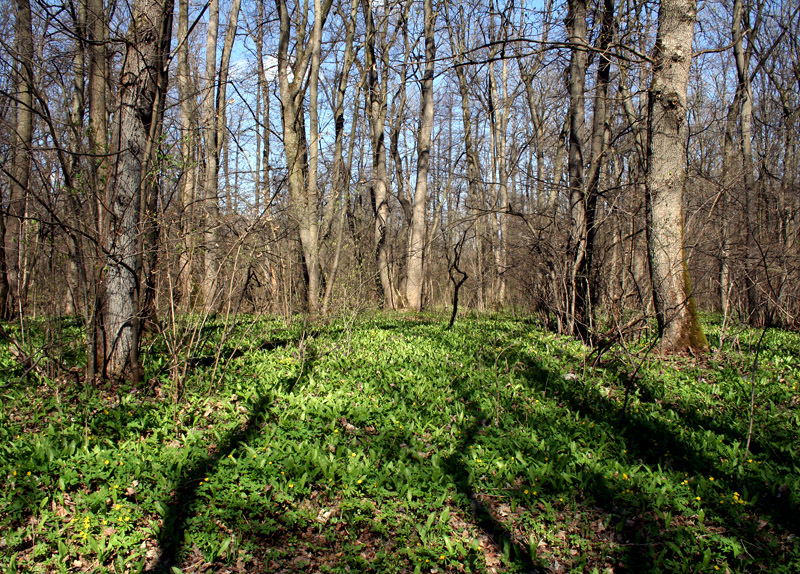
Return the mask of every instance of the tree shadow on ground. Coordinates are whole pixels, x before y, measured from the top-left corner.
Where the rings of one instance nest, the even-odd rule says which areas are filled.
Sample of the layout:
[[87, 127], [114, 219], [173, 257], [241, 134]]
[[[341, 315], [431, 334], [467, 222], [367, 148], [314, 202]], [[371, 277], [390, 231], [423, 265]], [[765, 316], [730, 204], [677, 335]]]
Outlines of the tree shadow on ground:
[[[576, 414], [586, 421], [601, 426], [620, 441], [619, 462], [632, 465], [637, 462], [655, 469], [727, 478], [719, 460], [686, 437], [677, 434], [675, 426], [626, 410], [595, 387], [547, 370], [534, 355], [503, 343], [503, 351], [484, 350], [484, 368], [512, 370], [527, 388], [557, 399], [548, 413], [532, 410], [511, 394], [491, 406], [481, 402], [480, 392], [469, 380], [469, 374], [452, 380], [455, 399], [463, 403], [467, 422], [452, 454], [442, 459], [441, 467], [456, 495], [454, 502], [470, 516], [471, 523], [504, 554], [507, 566], [517, 572], [558, 571], [549, 554], [541, 554], [519, 534], [518, 525], [504, 515], [495, 499], [485, 497], [478, 476], [469, 471], [469, 447], [480, 445], [489, 434], [512, 450], [512, 439], [501, 435], [517, 428], [541, 436], [573, 430]], [[668, 562], [681, 553], [671, 547], [689, 546], [697, 532], [688, 525], [666, 520], [655, 510], [660, 506], [653, 494], [636, 490], [620, 497], [628, 485], [623, 477], [596, 471], [595, 467], [574, 465], [569, 452], [558, 452], [575, 475], [571, 480], [560, 476], [549, 477], [548, 490], [572, 495], [577, 507], [562, 506], [546, 513], [542, 502], [533, 501], [516, 487], [506, 489], [501, 498], [528, 508], [529, 520], [551, 520], [553, 528], [565, 528], [573, 521], [580, 528], [597, 527], [596, 553], [610, 553], [603, 545], [614, 546], [614, 554], [607, 559], [606, 566], [629, 572], [669, 571]], [[166, 516], [161, 540], [162, 560], [157, 569], [175, 565], [185, 552], [184, 540], [192, 510], [198, 500], [197, 484], [233, 451], [257, 438], [268, 418], [271, 396], [262, 396], [251, 406], [249, 420], [222, 440], [215, 451], [182, 474]], [[370, 523], [300, 527], [282, 519], [279, 508], [270, 515], [277, 519], [263, 532], [249, 525], [236, 533], [273, 547], [293, 544], [297, 533], [309, 548], [333, 544], [321, 532], [385, 545], [391, 551], [403, 551], [390, 545], [390, 538], [370, 530]], [[368, 433], [361, 427], [351, 436], [354, 447], [382, 452], [381, 465], [396, 461], [416, 466], [419, 474], [434, 470], [426, 457], [402, 458], [406, 453], [405, 436], [396, 430]], [[766, 501], [771, 491], [753, 470], [739, 480], [760, 497], [759, 508], [767, 512], [780, 524], [796, 531], [799, 512], [793, 503]], [[725, 527], [744, 540], [753, 540], [753, 533], [736, 524], [737, 514], [723, 507], [714, 509]], [[282, 571], [303, 572], [305, 562], [287, 565]], [[284, 388], [292, 390], [301, 378], [282, 381]], [[425, 376], [424, 371], [414, 372], [414, 364], [406, 364], [415, 376]], [[559, 417], [552, 417], [555, 404], [563, 411]], [[437, 334], [415, 332], [415, 336], [433, 337]], [[313, 357], [303, 373], [311, 373]], [[395, 399], [411, 401], [412, 394]], [[379, 571], [364, 565], [360, 571]], [[686, 560], [697, 560], [703, 557], [689, 556]], [[332, 560], [341, 560], [339, 551]]]
[[[561, 567], [554, 558], [535, 553], [530, 541], [520, 536], [512, 522], [503, 519], [504, 505], [495, 497], [482, 497], [474, 477], [465, 471], [465, 461], [471, 445], [478, 444], [478, 438], [487, 434], [503, 432], [497, 425], [498, 415], [481, 409], [473, 396], [474, 391], [456, 383], [461, 400], [468, 406], [469, 417], [476, 422], [469, 427], [454, 454], [446, 460], [448, 472], [453, 478], [459, 492], [468, 499], [474, 522], [503, 551], [506, 564], [519, 572], [559, 572]], [[602, 501], [611, 499], [611, 492], [619, 488], [621, 480], [610, 479], [600, 473], [584, 469], [585, 476], [580, 480], [585, 486], [574, 492], [578, 497], [592, 501], [590, 509], [595, 519], [599, 517], [623, 525], [615, 535], [624, 550], [610, 566], [629, 568], [631, 572], [646, 571], [651, 558], [646, 550], [654, 542], [643, 535], [654, 528], [645, 528], [645, 523], [654, 522], [637, 510], [648, 503], [640, 497], [626, 506], [618, 503], [603, 505]], [[496, 406], [499, 410], [512, 414], [519, 428], [529, 428], [540, 433], [558, 432], [551, 421], [540, 419], [520, 409], [518, 405], [508, 401]], [[523, 376], [531, 386], [543, 388], [558, 377], [536, 362], [530, 361], [525, 364]], [[522, 488], [512, 488], [507, 491], [504, 498], [524, 507], [529, 504], [529, 511], [535, 517], [540, 511], [522, 492]], [[548, 486], [557, 491], [577, 490], [573, 486], [560, 484], [557, 478]], [[564, 508], [559, 514], [562, 518], [568, 514]], [[627, 521], [629, 516], [637, 516], [634, 522]], [[518, 357], [511, 355], [512, 363], [517, 363]], [[577, 512], [578, 516], [588, 513], [584, 510]], [[565, 414], [564, 419], [569, 420], [570, 416]]]
[[[765, 477], [755, 466], [746, 469], [738, 476], [733, 475], [721, 465], [722, 460], [687, 432], [680, 434], [681, 426], [686, 429], [703, 430], [722, 435], [732, 442], [745, 443], [745, 437], [741, 430], [712, 417], [695, 414], [695, 405], [683, 404], [684, 416], [674, 410], [675, 418], [671, 423], [654, 419], [629, 407], [625, 408], [599, 391], [597, 387], [585, 385], [581, 389], [575, 379], [569, 381], [562, 376], [550, 378], [550, 388], [566, 406], [598, 424], [603, 424], [613, 428], [626, 445], [629, 457], [654, 467], [660, 466], [692, 475], [711, 476], [737, 482], [751, 494], [759, 495], [758, 508], [786, 527], [796, 532], [800, 526], [800, 507], [784, 497], [775, 498], [779, 485], [765, 484]], [[522, 353], [514, 358], [524, 364], [530, 365], [533, 360]], [[766, 455], [767, 447], [754, 442], [751, 449]], [[651, 391], [644, 394], [656, 397]], [[638, 382], [639, 387], [647, 384]]]
[[[619, 438], [625, 452], [619, 458], [635, 463], [643, 464], [652, 469], [685, 473], [689, 477], [716, 477], [717, 484], [724, 479], [728, 491], [738, 490], [758, 497], [753, 509], [778, 530], [785, 529], [796, 536], [800, 527], [800, 508], [784, 491], [779, 481], [771, 484], [761, 470], [754, 465], [744, 466], [738, 474], [733, 474], [722, 459], [695, 434], [680, 431], [681, 426], [698, 431], [710, 430], [724, 435], [730, 440], [743, 442], [741, 432], [730, 425], [696, 415], [687, 407], [690, 417], [680, 416], [677, 412], [672, 423], [652, 418], [631, 408], [625, 409], [612, 398], [601, 393], [595, 385], [582, 385], [578, 379], [551, 375], [547, 380], [547, 394], [556, 398], [562, 407], [597, 425], [603, 425]], [[687, 535], [680, 527], [671, 529], [657, 516], [655, 499], [642, 493], [638, 493], [627, 506], [610, 497], [626, 487], [624, 482], [596, 474], [584, 477], [582, 495], [592, 501], [592, 505], [618, 520], [622, 533], [629, 532], [634, 537], [623, 561], [630, 571], [652, 568], [656, 547], [675, 542], [669, 536], [680, 538]], [[709, 501], [702, 504], [709, 504], [724, 527], [737, 538], [757, 546], [760, 527], [753, 518], [744, 523], [739, 509]], [[525, 372], [538, 373], [541, 367], [534, 358], [524, 352], [512, 351], [510, 359], [522, 365]], [[540, 375], [525, 377], [530, 384], [543, 390]], [[583, 473], [593, 473], [588, 468]]]
[[[714, 452], [688, 433], [677, 433], [678, 419], [671, 424], [626, 409], [591, 385], [582, 385], [574, 378], [548, 372], [532, 355], [501, 343], [507, 364], [515, 368], [531, 389], [536, 389], [552, 398], [564, 409], [563, 422], [536, 419], [509, 401], [496, 407], [510, 413], [520, 427], [526, 427], [543, 434], [569, 428], [566, 421], [575, 420], [576, 412], [584, 421], [603, 426], [609, 435], [620, 437], [620, 462], [633, 465], [642, 464], [656, 472], [668, 471], [685, 472], [688, 476], [709, 477], [726, 480], [728, 494], [737, 489], [759, 497], [754, 509], [768, 518], [771, 526], [797, 534], [800, 509], [782, 492], [779, 484], [767, 484], [763, 474], [756, 468], [746, 469], [738, 475], [732, 474]], [[600, 473], [590, 468], [569, 469], [579, 474], [577, 488], [568, 482], [559, 487], [585, 501], [590, 512], [599, 512], [613, 523], [617, 533], [617, 545], [621, 546], [616, 567], [631, 572], [652, 570], [658, 558], [664, 571], [669, 571], [668, 563], [672, 554], [681, 555], [676, 549], [694, 543], [696, 531], [660, 515], [657, 509], [665, 504], [651, 493], [633, 492], [622, 498], [617, 494], [631, 484], [619, 478]], [[743, 524], [740, 509], [709, 501], [703, 501], [732, 536], [757, 547], [761, 542], [759, 532], [764, 525], [752, 519]], [[544, 566], [542, 561], [517, 540], [512, 564], [524, 570], [534, 565]], [[451, 470], [461, 492], [471, 499], [475, 497], [475, 487], [458, 471], [463, 454], [457, 452], [450, 460]], [[486, 421], [492, 416], [474, 405], [470, 389], [461, 389], [461, 397], [476, 420]], [[511, 528], [494, 518], [486, 526], [486, 531], [501, 537], [509, 537]], [[684, 424], [703, 432], [705, 419], [688, 417], [679, 419]], [[711, 429], [739, 438], [734, 428], [715, 421]], [[482, 430], [475, 426], [457, 450], [464, 451]], [[488, 353], [487, 360], [497, 368], [499, 353]], [[524, 498], [513, 490], [507, 495], [524, 503]], [[480, 508], [475, 517], [478, 521], [484, 516]], [[569, 452], [556, 454], [569, 458]], [[559, 489], [557, 477], [552, 486]], [[695, 556], [690, 559], [702, 560], [704, 556]]]
[[525, 572], [533, 573], [542, 572], [545, 565], [539, 560], [532, 556], [529, 548], [525, 541], [519, 539], [497, 516], [487, 504], [481, 500], [473, 482], [473, 478], [466, 470], [466, 459], [470, 446], [474, 445], [478, 436], [484, 432], [491, 418], [472, 401], [468, 394], [461, 397], [465, 404], [470, 405], [469, 416], [475, 422], [468, 427], [453, 454], [444, 459], [443, 464], [444, 469], [450, 476], [457, 490], [468, 502], [473, 524], [483, 532], [505, 556], [506, 561]]
[[[198, 498], [198, 487], [214, 470], [224, 460], [241, 446], [250, 442], [262, 433], [264, 426], [267, 422], [269, 407], [274, 398], [270, 393], [262, 393], [253, 400], [248, 407], [248, 418], [237, 428], [230, 432], [216, 445], [211, 447], [208, 455], [188, 465], [173, 482], [176, 485], [171, 498], [167, 504], [158, 538], [159, 550], [159, 558], [145, 573], [169, 572], [172, 566], [179, 566], [185, 549], [185, 538], [187, 523], [193, 512]], [[310, 354], [305, 359], [304, 368], [298, 377], [286, 377], [276, 386], [291, 394], [313, 367], [314, 356]], [[273, 349], [295, 343], [300, 339], [276, 339], [265, 343], [261, 347]]]

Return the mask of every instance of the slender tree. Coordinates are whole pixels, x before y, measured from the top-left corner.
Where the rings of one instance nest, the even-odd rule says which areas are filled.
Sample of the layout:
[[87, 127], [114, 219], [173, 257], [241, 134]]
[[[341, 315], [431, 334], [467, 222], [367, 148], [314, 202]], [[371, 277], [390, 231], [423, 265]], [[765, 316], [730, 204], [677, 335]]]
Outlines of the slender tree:
[[434, 86], [434, 67], [436, 54], [435, 33], [435, 17], [432, 0], [423, 0], [424, 16], [425, 60], [424, 73], [421, 81], [420, 116], [417, 146], [418, 157], [414, 198], [408, 254], [406, 296], [410, 308], [418, 311], [422, 309], [423, 295], [423, 259], [425, 235], [425, 218], [427, 203], [428, 176], [430, 165], [431, 138], [434, 116], [433, 90]]
[[571, 51], [568, 80], [569, 102], [569, 149], [568, 162], [570, 201], [570, 230], [567, 247], [569, 277], [567, 282], [566, 321], [568, 332], [585, 337], [588, 329], [587, 313], [588, 309], [587, 284], [585, 280], [585, 271], [587, 228], [587, 204], [584, 186], [585, 80], [586, 73], [587, 45], [586, 0], [570, 0], [568, 7], [567, 30], [570, 41]]
[[15, 101], [16, 121], [14, 133], [13, 163], [8, 206], [9, 215], [5, 228], [5, 260], [9, 291], [9, 297], [4, 314], [11, 315], [21, 311], [24, 304], [25, 280], [24, 276], [25, 244], [25, 216], [27, 208], [32, 156], [31, 147], [33, 139], [33, 80], [34, 56], [31, 9], [29, 0], [16, 0], [15, 77], [16, 96]]

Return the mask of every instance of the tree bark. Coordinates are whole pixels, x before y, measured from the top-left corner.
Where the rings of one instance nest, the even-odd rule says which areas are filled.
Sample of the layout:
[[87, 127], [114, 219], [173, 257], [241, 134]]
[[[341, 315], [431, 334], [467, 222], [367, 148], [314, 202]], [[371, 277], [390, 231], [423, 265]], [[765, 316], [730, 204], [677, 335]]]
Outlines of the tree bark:
[[653, 296], [661, 342], [661, 352], [670, 353], [686, 351], [705, 352], [708, 345], [695, 311], [683, 241], [683, 199], [686, 176], [685, 169], [688, 128], [687, 123], [687, 87], [691, 63], [693, 31], [696, 14], [696, 0], [662, 0], [659, 11], [657, 36], [653, 54], [654, 68], [648, 99], [647, 169], [647, 235]]
[[203, 95], [202, 116], [203, 129], [205, 136], [205, 169], [204, 180], [203, 247], [204, 251], [202, 291], [205, 312], [213, 312], [215, 305], [219, 267], [217, 259], [216, 232], [215, 228], [219, 218], [218, 177], [218, 147], [215, 99], [217, 76], [217, 41], [219, 29], [219, 0], [210, 0], [209, 9], [209, 21], [206, 35], [205, 66], [205, 90]]
[[111, 173], [111, 229], [106, 266], [106, 309], [104, 321], [110, 345], [107, 361], [107, 373], [114, 377], [123, 376], [129, 369], [134, 379], [138, 378], [139, 294], [138, 260], [139, 231], [143, 191], [150, 188], [151, 169], [155, 155], [156, 141], [163, 115], [164, 98], [166, 94], [168, 57], [171, 40], [172, 0], [138, 0], [134, 3], [132, 18], [126, 38], [126, 46], [120, 80], [120, 107], [115, 128], [115, 148], [117, 160]]
[[[507, 129], [511, 106], [511, 100], [508, 96], [508, 72], [505, 48], [498, 40], [507, 38], [507, 30], [504, 23], [502, 27], [502, 34], [498, 34], [495, 28], [494, 19], [495, 14], [490, 14], [490, 35], [498, 44], [490, 51], [489, 84], [489, 117], [492, 129], [491, 136], [492, 144], [491, 148], [493, 175], [492, 194], [493, 212], [490, 217], [490, 222], [494, 244], [493, 249], [495, 264], [495, 274], [492, 291], [493, 303], [496, 308], [502, 308], [505, 302], [506, 290], [506, 273], [508, 265], [508, 211], [509, 207], [507, 147]], [[499, 51], [502, 72], [499, 84], [502, 89], [502, 96], [498, 86], [494, 61]], [[494, 11], [494, 6], [490, 3], [490, 10]]]
[[[388, 56], [387, 52], [385, 27], [379, 32], [375, 23], [371, 0], [362, 0], [366, 31], [365, 52], [365, 71], [368, 90], [367, 114], [369, 121], [372, 152], [372, 179], [370, 187], [374, 218], [373, 243], [383, 299], [384, 309], [395, 309], [401, 304], [395, 295], [389, 271], [389, 260], [386, 242], [386, 231], [389, 216], [388, 177], [386, 159], [385, 128], [387, 109], [388, 66], [382, 65], [380, 73], [376, 51], [376, 44], [380, 38], [384, 59]], [[383, 74], [383, 82], [380, 75]]]
[[189, 31], [188, 0], [179, 0], [178, 21], [178, 55], [177, 76], [180, 106], [182, 180], [180, 185], [181, 219], [180, 223], [183, 241], [180, 247], [179, 266], [180, 304], [184, 312], [189, 310], [192, 285], [192, 272], [195, 225], [194, 210], [197, 179], [197, 150], [196, 127], [199, 120], [196, 109], [196, 94], [191, 78], [189, 58]]
[[418, 311], [422, 311], [423, 291], [423, 259], [425, 235], [425, 217], [427, 202], [427, 181], [430, 164], [431, 137], [434, 117], [433, 86], [436, 50], [434, 34], [435, 18], [432, 0], [423, 0], [425, 49], [425, 70], [421, 82], [420, 120], [417, 145], [418, 157], [410, 240], [408, 250], [406, 297], [410, 308]]
[[13, 138], [12, 174], [9, 189], [8, 217], [5, 232], [5, 250], [7, 281], [9, 289], [5, 315], [10, 316], [22, 311], [25, 303], [24, 298], [23, 274], [25, 222], [28, 199], [28, 191], [32, 159], [31, 148], [33, 137], [33, 71], [34, 57], [31, 8], [29, 0], [17, 0], [16, 5], [15, 72], [14, 79], [16, 91], [16, 100], [15, 104], [16, 120]]
[[205, 254], [203, 288], [204, 303], [206, 312], [213, 312], [218, 308], [217, 291], [221, 264], [219, 250], [220, 238], [218, 232], [220, 205], [219, 190], [220, 152], [224, 149], [226, 142], [226, 126], [227, 87], [230, 61], [237, 28], [241, 0], [232, 0], [222, 52], [218, 67], [216, 59], [217, 43], [219, 24], [219, 0], [212, 0], [210, 6], [209, 24], [206, 45], [206, 90], [203, 109], [204, 113], [203, 123], [206, 134], [206, 167], [204, 188], [205, 198], [205, 225], [204, 232]]
[[571, 53], [568, 81], [569, 101], [569, 141], [568, 164], [570, 199], [570, 228], [567, 249], [567, 269], [569, 273], [566, 292], [566, 329], [568, 333], [586, 337], [589, 325], [587, 320], [588, 302], [585, 272], [587, 217], [587, 204], [584, 189], [584, 156], [583, 149], [585, 125], [585, 81], [587, 56], [586, 47], [587, 26], [586, 19], [586, 0], [570, 0], [568, 5], [567, 32], [570, 39]]
[[[304, 100], [307, 86], [311, 96], [310, 108], [312, 128], [316, 129], [317, 84], [319, 77], [321, 31], [331, 7], [332, 0], [314, 0], [314, 21], [310, 39], [306, 40], [307, 33], [306, 26], [308, 3], [298, 18], [296, 28], [294, 61], [290, 62], [289, 52], [292, 25], [286, 0], [276, 0], [280, 23], [278, 50], [278, 80], [281, 97], [282, 119], [285, 152], [288, 172], [287, 178], [291, 212], [297, 223], [305, 268], [308, 312], [314, 314], [319, 313], [321, 281], [321, 271], [319, 257], [319, 195], [317, 189], [316, 163], [314, 175], [310, 174], [309, 148], [305, 132]], [[317, 146], [318, 134], [312, 134], [312, 142]], [[309, 85], [304, 82], [308, 73]], [[289, 79], [290, 67], [293, 78]]]
[[614, 0], [604, 0], [597, 54], [599, 58], [593, 108], [591, 143], [591, 156], [585, 194], [585, 248], [582, 263], [576, 270], [576, 275], [579, 279], [576, 291], [578, 295], [580, 314], [576, 315], [579, 331], [585, 339], [588, 335], [594, 320], [593, 313], [594, 304], [597, 298], [597, 274], [593, 264], [595, 245], [597, 234], [598, 219], [596, 214], [598, 198], [600, 194], [600, 182], [604, 159], [611, 137], [611, 132], [608, 120], [608, 91], [611, 73], [610, 47], [613, 39], [614, 19]]
[[758, 299], [757, 286], [757, 264], [759, 257], [755, 236], [756, 217], [755, 210], [757, 203], [752, 147], [752, 94], [749, 67], [751, 50], [744, 47], [745, 32], [742, 28], [742, 21], [745, 16], [742, 0], [734, 0], [732, 24], [731, 32], [737, 73], [737, 97], [739, 105], [741, 136], [741, 152], [744, 190], [744, 213], [746, 253], [744, 278], [749, 322], [753, 325], [762, 325], [764, 321], [764, 314]]

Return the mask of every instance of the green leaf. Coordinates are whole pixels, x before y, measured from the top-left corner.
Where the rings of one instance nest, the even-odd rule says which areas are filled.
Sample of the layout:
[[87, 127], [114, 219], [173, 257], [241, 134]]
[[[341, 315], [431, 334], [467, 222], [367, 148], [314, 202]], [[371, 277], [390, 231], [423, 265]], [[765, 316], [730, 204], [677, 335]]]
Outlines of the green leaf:
[[216, 555], [220, 557], [223, 556], [228, 549], [232, 541], [232, 538], [228, 537], [223, 541], [218, 550], [216, 554]]

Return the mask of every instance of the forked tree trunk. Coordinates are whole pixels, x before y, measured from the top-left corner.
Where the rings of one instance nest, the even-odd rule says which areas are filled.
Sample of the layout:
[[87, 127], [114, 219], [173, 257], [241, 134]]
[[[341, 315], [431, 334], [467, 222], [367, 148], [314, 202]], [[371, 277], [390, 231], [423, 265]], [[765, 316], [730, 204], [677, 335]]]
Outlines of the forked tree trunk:
[[155, 154], [156, 138], [162, 118], [167, 79], [167, 64], [171, 39], [172, 0], [137, 0], [133, 7], [133, 16], [127, 35], [127, 43], [120, 79], [120, 105], [114, 139], [117, 158], [112, 170], [111, 195], [111, 228], [106, 266], [106, 309], [104, 320], [110, 348], [107, 360], [107, 373], [112, 376], [123, 376], [129, 368], [134, 378], [138, 376], [138, 345], [139, 325], [137, 261], [141, 256], [137, 251], [143, 191], [150, 188], [148, 180]]
[[[312, 130], [316, 128], [317, 84], [319, 77], [321, 31], [331, 7], [332, 0], [314, 0], [313, 28], [309, 37], [306, 25], [308, 14], [308, 3], [298, 10], [294, 47], [294, 59], [290, 58], [290, 45], [292, 41], [292, 15], [285, 0], [276, 0], [276, 6], [279, 14], [280, 28], [277, 59], [278, 63], [278, 81], [281, 97], [282, 122], [287, 169], [287, 179], [291, 213], [297, 223], [306, 275], [307, 305], [309, 313], [316, 314], [320, 309], [321, 271], [319, 256], [319, 196], [317, 188], [316, 160], [312, 160], [315, 173], [310, 173], [309, 147], [305, 132], [305, 95], [307, 86], [310, 94], [309, 110]], [[311, 141], [316, 145], [319, 133], [312, 135]], [[307, 76], [310, 83], [304, 82]]]
[[686, 175], [685, 171], [687, 134], [687, 87], [692, 56], [692, 43], [697, 0], [662, 0], [659, 11], [657, 38], [653, 55], [654, 67], [648, 102], [647, 174], [647, 235], [651, 277], [662, 352], [669, 353], [685, 351], [700, 352], [706, 351], [708, 346], [694, 307], [683, 241], [683, 198]]
[[214, 312], [218, 307], [217, 294], [221, 262], [219, 250], [220, 237], [218, 231], [220, 206], [219, 191], [220, 152], [226, 147], [226, 126], [227, 86], [230, 60], [238, 24], [240, 0], [232, 0], [222, 52], [218, 68], [216, 61], [217, 44], [219, 21], [219, 7], [218, 0], [213, 0], [210, 5], [210, 14], [206, 45], [206, 90], [203, 111], [203, 121], [206, 134], [206, 168], [204, 188], [205, 196], [206, 217], [204, 233], [205, 253], [203, 288], [204, 303], [206, 312]]
[[370, 187], [374, 216], [373, 241], [379, 279], [383, 296], [383, 306], [388, 309], [395, 309], [400, 304], [395, 295], [389, 271], [389, 260], [386, 242], [386, 232], [389, 215], [388, 192], [388, 177], [386, 159], [385, 128], [387, 107], [386, 75], [388, 71], [387, 66], [380, 66], [384, 82], [380, 80], [376, 47], [379, 38], [384, 56], [387, 50], [385, 38], [385, 28], [378, 32], [370, 0], [362, 0], [366, 28], [365, 51], [365, 65], [366, 83], [368, 88], [367, 115], [369, 121], [372, 152], [372, 179]]

